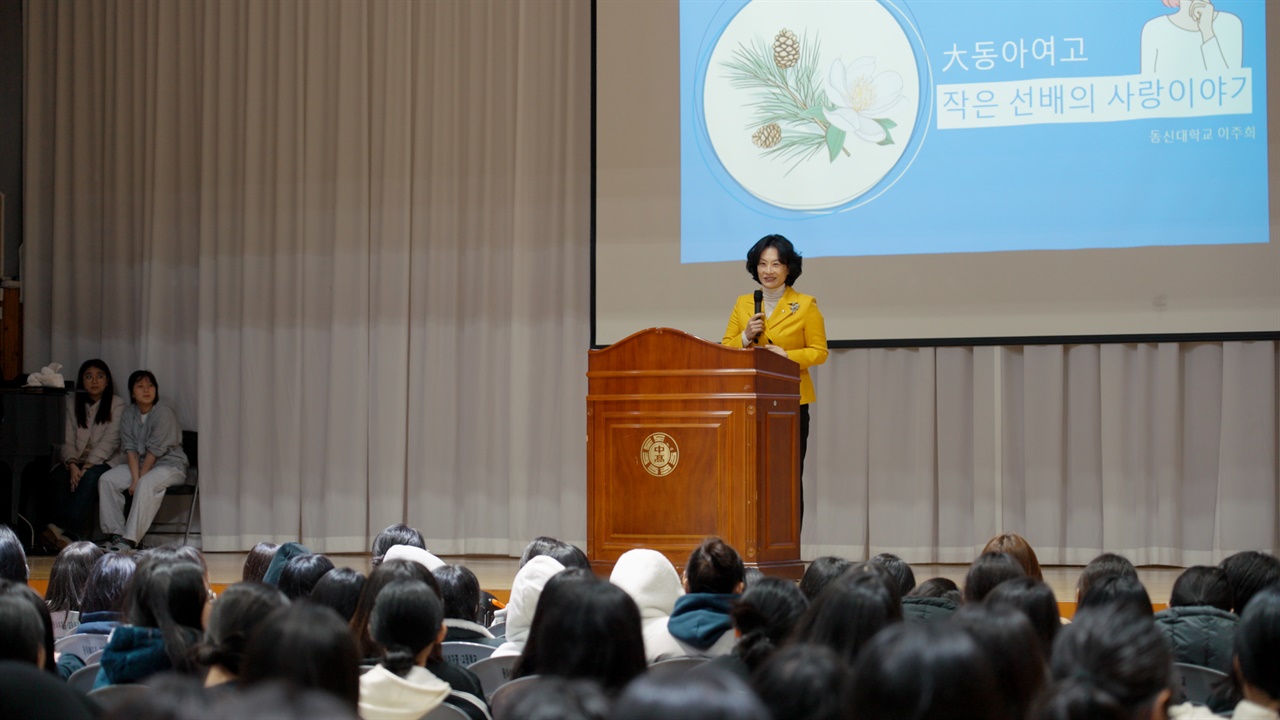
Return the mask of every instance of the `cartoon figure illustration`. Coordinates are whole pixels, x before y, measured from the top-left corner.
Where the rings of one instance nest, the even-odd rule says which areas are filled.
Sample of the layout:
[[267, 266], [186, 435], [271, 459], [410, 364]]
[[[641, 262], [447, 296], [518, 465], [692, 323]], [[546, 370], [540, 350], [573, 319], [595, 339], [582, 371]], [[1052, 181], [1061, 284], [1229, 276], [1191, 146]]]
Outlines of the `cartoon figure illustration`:
[[1162, 0], [1163, 4], [1177, 11], [1154, 18], [1144, 25], [1141, 35], [1141, 70], [1143, 74], [1182, 75], [1224, 71], [1242, 67], [1243, 37], [1242, 23], [1237, 15], [1217, 10], [1210, 0]]

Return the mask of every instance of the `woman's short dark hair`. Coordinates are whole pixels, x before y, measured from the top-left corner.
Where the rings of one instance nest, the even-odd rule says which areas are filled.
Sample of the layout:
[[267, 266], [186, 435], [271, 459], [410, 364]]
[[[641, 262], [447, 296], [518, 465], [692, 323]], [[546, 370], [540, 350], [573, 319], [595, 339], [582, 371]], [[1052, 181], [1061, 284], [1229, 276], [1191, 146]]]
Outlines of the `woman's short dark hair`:
[[376, 567], [381, 562], [383, 557], [390, 548], [400, 544], [425, 550], [427, 549], [425, 539], [420, 531], [403, 523], [397, 523], [387, 527], [377, 535], [372, 544], [372, 566]]
[[16, 582], [26, 583], [29, 578], [29, 569], [25, 552], [19, 538], [8, 526], [0, 525], [0, 580], [8, 580]]
[[802, 257], [787, 238], [778, 234], [770, 234], [757, 241], [748, 252], [746, 263], [746, 267], [754, 280], [759, 284], [758, 269], [760, 259], [766, 249], [773, 248], [777, 251], [779, 261], [786, 265], [788, 269], [784, 284], [789, 287], [802, 275]]
[[935, 577], [921, 583], [906, 595], [913, 597], [929, 597], [942, 598], [946, 593], [953, 592], [959, 593], [959, 587], [952, 579], [941, 577]]
[[1233, 590], [1227, 574], [1222, 568], [1207, 566], [1194, 566], [1186, 569], [1176, 580], [1171, 591], [1169, 603], [1170, 607], [1197, 606], [1211, 606], [1230, 613], [1235, 607]]
[[743, 681], [726, 670], [711, 665], [690, 673], [658, 673], [641, 675], [625, 689], [615, 705], [611, 720], [649, 720], [654, 717], [674, 720], [770, 720], [769, 712]]
[[205, 666], [220, 665], [233, 675], [240, 675], [244, 656], [249, 642], [255, 632], [272, 612], [289, 604], [288, 599], [278, 589], [259, 582], [242, 582], [230, 586], [221, 594], [213, 605], [203, 639], [197, 650], [199, 663]]
[[434, 569], [432, 573], [439, 587], [443, 604], [444, 617], [475, 622], [479, 616], [481, 591], [477, 576], [467, 567], [460, 565], [445, 565]]
[[320, 579], [335, 568], [334, 564], [328, 557], [318, 554], [308, 554], [293, 557], [288, 560], [281, 573], [278, 585], [279, 589], [291, 600], [296, 600], [308, 597]]
[[745, 576], [743, 561], [735, 549], [718, 537], [707, 537], [691, 552], [685, 570], [687, 592], [694, 593], [730, 594], [737, 591]]
[[1226, 572], [1233, 589], [1235, 612], [1240, 613], [1245, 608], [1254, 594], [1280, 580], [1280, 558], [1257, 551], [1244, 551], [1228, 557], [1218, 565]]
[[359, 696], [359, 660], [354, 639], [339, 616], [330, 608], [303, 601], [273, 611], [263, 622], [248, 643], [241, 680], [244, 686], [251, 687], [265, 681], [276, 679], [288, 682], [299, 688], [322, 690], [335, 694], [353, 711], [357, 709]]
[[1123, 575], [1137, 577], [1137, 570], [1128, 559], [1115, 553], [1108, 552], [1100, 555], [1092, 560], [1082, 571], [1077, 583], [1077, 599], [1082, 598], [1094, 581], [1099, 578], [1108, 575]]
[[822, 556], [811, 562], [800, 580], [799, 587], [810, 601], [814, 600], [826, 585], [843, 573], [851, 564], [849, 560], [833, 556]]
[[792, 644], [781, 648], [766, 660], [752, 675], [752, 687], [769, 710], [773, 718], [785, 718], [789, 720], [843, 720], [854, 715], [847, 706], [846, 696], [851, 678], [851, 669], [834, 650], [821, 645], [811, 644]]
[[262, 582], [274, 556], [279, 547], [276, 543], [259, 542], [249, 552], [245, 560], [242, 573], [242, 582]]
[[164, 544], [143, 551], [139, 557], [138, 562], [140, 566], [149, 562], [189, 562], [197, 565], [205, 577], [209, 577], [207, 563], [201, 551], [193, 546], [175, 542]]
[[44, 601], [51, 611], [79, 611], [81, 598], [90, 571], [96, 561], [105, 554], [106, 551], [90, 542], [78, 541], [68, 545], [59, 552], [52, 565]]
[[157, 629], [161, 632], [166, 653], [174, 669], [183, 673], [195, 672], [199, 667], [192, 656], [192, 648], [201, 640], [204, 606], [210, 600], [202, 569], [195, 563], [184, 561], [159, 561], [145, 558], [134, 573], [125, 596], [123, 620], [125, 624]]
[[24, 583], [0, 580], [0, 597], [7, 597], [14, 598], [29, 605], [40, 618], [43, 626], [43, 643], [45, 651], [43, 669], [53, 672], [57, 672], [57, 664], [55, 656], [54, 645], [53, 623], [48, 609], [39, 595]]
[[366, 579], [365, 575], [353, 569], [344, 567], [331, 570], [322, 576], [307, 596], [311, 602], [332, 608], [347, 622], [353, 615]]
[[160, 398], [159, 386], [155, 376], [150, 370], [136, 370], [129, 376], [128, 383], [129, 394], [131, 403], [136, 404], [136, 401], [133, 396], [133, 392], [136, 384], [144, 378], [150, 381], [155, 389], [155, 402], [159, 402]]
[[1095, 607], [1104, 607], [1112, 609], [1122, 607], [1132, 609], [1135, 613], [1150, 617], [1155, 614], [1148, 592], [1137, 578], [1125, 575], [1105, 575], [1094, 580], [1077, 605], [1077, 612], [1083, 609]]
[[967, 605], [952, 616], [952, 622], [969, 634], [985, 652], [995, 674], [998, 688], [1005, 700], [1012, 718], [1025, 718], [1033, 700], [1045, 684], [1048, 663], [1043, 658], [1039, 640], [1026, 616], [1019, 610], [1008, 605], [988, 605]]
[[419, 563], [406, 560], [397, 559], [383, 562], [372, 570], [363, 587], [354, 612], [348, 623], [351, 632], [356, 641], [358, 651], [362, 660], [382, 656], [381, 648], [373, 638], [370, 631], [370, 620], [377, 596], [384, 587], [397, 580], [418, 580], [425, 583], [439, 594], [438, 586], [432, 573]]
[[1043, 660], [1047, 664], [1051, 654], [1053, 643], [1062, 625], [1059, 608], [1053, 590], [1048, 584], [1030, 577], [1012, 579], [1001, 583], [988, 594], [984, 601], [986, 605], [994, 607], [1007, 606], [1018, 610], [1026, 616], [1036, 634]]
[[[113, 377], [107, 364], [102, 359], [90, 359], [83, 362], [76, 377], [79, 389], [84, 389], [84, 376], [88, 370], [97, 368], [106, 375], [106, 385], [100, 399], [98, 408], [93, 419], [93, 424], [102, 424], [111, 423], [112, 403], [115, 393]], [[79, 427], [88, 429], [89, 425], [89, 420], [87, 416], [87, 409], [91, 401], [87, 392], [75, 392], [74, 411], [76, 423]]]
[[1006, 720], [1011, 718], [999, 692], [994, 670], [978, 643], [957, 625], [945, 623], [898, 624], [886, 629], [871, 639], [854, 666], [850, 700], [860, 720]]
[[209, 707], [203, 715], [211, 720], [240, 720], [251, 717], [271, 718], [275, 720], [312, 720], [316, 718], [324, 718], [328, 720], [359, 720], [356, 709], [332, 693], [315, 689], [300, 688], [291, 683], [277, 680], [266, 680], [229, 696]]
[[1273, 701], [1280, 700], [1280, 583], [1255, 593], [1241, 614], [1241, 620], [1234, 637], [1234, 652], [1238, 665], [1238, 673], [1242, 680], [1265, 693]]
[[604, 694], [598, 683], [590, 680], [572, 680], [550, 676], [540, 678], [532, 686], [518, 694], [510, 706], [505, 708], [499, 703], [492, 708], [495, 717], [514, 718], [521, 720], [607, 720], [610, 716], [610, 705], [608, 697]]
[[1082, 720], [1098, 718], [1131, 718], [1152, 705], [1161, 692], [1169, 688], [1173, 660], [1170, 647], [1150, 616], [1139, 614], [1127, 607], [1082, 609], [1063, 630], [1054, 645], [1051, 667], [1053, 684], [1037, 703], [1035, 716], [1047, 720]]
[[730, 614], [739, 637], [733, 651], [744, 663], [752, 672], [771, 655], [790, 634], [809, 604], [807, 599], [794, 582], [777, 578], [764, 577], [746, 590], [740, 597], [731, 604]]
[[389, 672], [404, 678], [414, 665], [416, 656], [437, 641], [444, 618], [443, 607], [438, 595], [425, 582], [413, 580], [398, 580], [389, 584], [378, 594], [370, 620], [370, 631], [373, 638], [384, 650], [382, 664]]
[[519, 565], [521, 569], [535, 556], [547, 556], [558, 561], [567, 569], [578, 568], [590, 570], [590, 563], [586, 555], [580, 548], [557, 539], [546, 536], [539, 536], [530, 542], [523, 551]]
[[81, 618], [90, 613], [105, 612], [121, 612], [126, 591], [136, 568], [136, 562], [133, 557], [118, 553], [108, 553], [98, 558], [91, 568], [86, 580], [80, 604]]
[[882, 553], [870, 559], [870, 562], [884, 568], [895, 581], [902, 596], [906, 595], [917, 586], [914, 574], [909, 564], [900, 557], [891, 553]]
[[964, 602], [969, 603], [981, 602], [989, 592], [1001, 582], [1026, 575], [1020, 563], [1012, 556], [1006, 553], [988, 552], [981, 555], [973, 562], [966, 576], [963, 592]]
[[0, 580], [0, 660], [13, 660], [38, 665], [41, 651], [45, 645], [45, 629], [41, 616], [28, 600], [15, 594], [6, 593], [4, 586], [17, 584], [7, 580]]
[[851, 569], [831, 583], [812, 603], [796, 625], [792, 635], [792, 641], [824, 645], [836, 651], [848, 664], [852, 665], [865, 645], [881, 630], [902, 620], [902, 606], [896, 595], [896, 588], [890, 588], [892, 581], [879, 573], [866, 569]]
[[585, 570], [574, 568], [555, 574], [546, 584], [538, 600], [526, 645], [513, 671], [513, 677], [544, 675], [597, 680], [608, 694], [615, 695], [646, 668], [645, 649], [638, 606], [625, 591]]

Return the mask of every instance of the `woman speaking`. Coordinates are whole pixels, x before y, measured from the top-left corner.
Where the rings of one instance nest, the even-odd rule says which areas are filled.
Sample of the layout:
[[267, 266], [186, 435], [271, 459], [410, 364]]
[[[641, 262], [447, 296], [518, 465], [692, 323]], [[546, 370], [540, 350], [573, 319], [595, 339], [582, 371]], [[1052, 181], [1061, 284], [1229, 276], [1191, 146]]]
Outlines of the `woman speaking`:
[[802, 273], [802, 259], [787, 238], [776, 234], [763, 237], [748, 251], [746, 267], [753, 279], [761, 285], [761, 305], [758, 313], [754, 294], [741, 295], [734, 306], [722, 341], [723, 345], [735, 347], [762, 346], [797, 363], [800, 368], [800, 449], [802, 471], [806, 452], [810, 418], [808, 405], [816, 399], [808, 368], [826, 361], [828, 353], [824, 321], [814, 297], [797, 292], [792, 286]]

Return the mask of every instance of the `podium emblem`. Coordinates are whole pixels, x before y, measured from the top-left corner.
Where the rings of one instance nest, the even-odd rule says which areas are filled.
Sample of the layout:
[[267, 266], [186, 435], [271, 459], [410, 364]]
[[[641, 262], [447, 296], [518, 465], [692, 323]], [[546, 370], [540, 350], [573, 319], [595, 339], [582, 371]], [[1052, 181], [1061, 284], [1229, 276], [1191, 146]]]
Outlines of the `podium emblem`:
[[664, 477], [673, 472], [679, 462], [679, 449], [673, 438], [665, 433], [653, 433], [646, 438], [642, 445], [640, 454], [641, 464], [648, 473], [657, 477]]

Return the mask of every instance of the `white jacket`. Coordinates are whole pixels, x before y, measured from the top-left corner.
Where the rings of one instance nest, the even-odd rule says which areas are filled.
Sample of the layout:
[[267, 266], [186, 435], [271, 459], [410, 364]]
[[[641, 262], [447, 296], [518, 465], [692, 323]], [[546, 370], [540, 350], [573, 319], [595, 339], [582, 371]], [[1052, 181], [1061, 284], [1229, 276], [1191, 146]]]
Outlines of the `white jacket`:
[[552, 577], [565, 569], [561, 563], [547, 556], [536, 556], [520, 569], [513, 581], [510, 600], [507, 606], [505, 642], [494, 651], [492, 657], [515, 656], [522, 654], [529, 634], [539, 598], [545, 585]]
[[403, 679], [379, 665], [360, 676], [359, 716], [364, 720], [416, 720], [445, 701], [452, 691], [450, 685], [422, 667], [414, 666]]
[[670, 561], [659, 552], [648, 549], [634, 549], [623, 554], [617, 562], [610, 577], [611, 582], [622, 589], [634, 600], [640, 611], [647, 663], [652, 663], [665, 659], [687, 656], [688, 652], [668, 631], [667, 622], [676, 601], [684, 592], [679, 576]]

